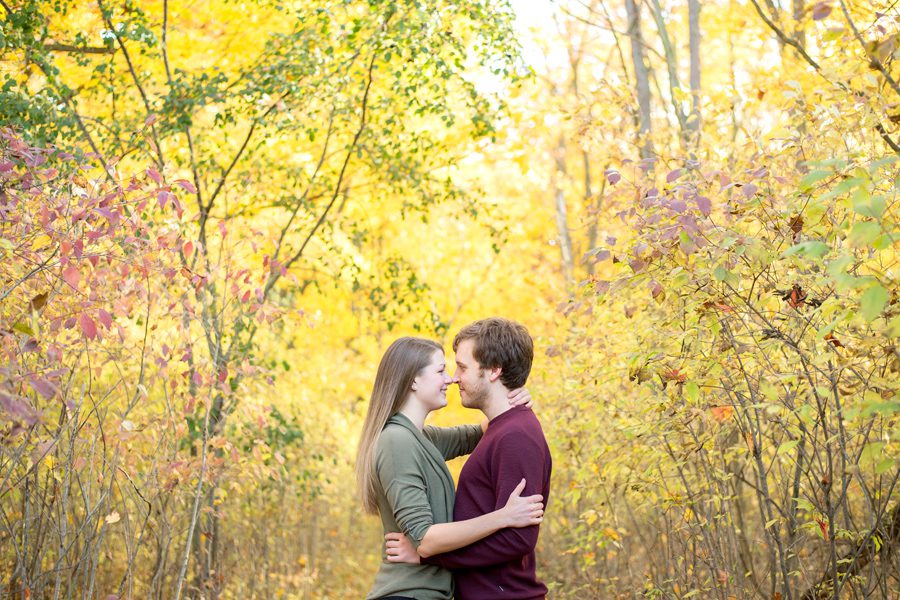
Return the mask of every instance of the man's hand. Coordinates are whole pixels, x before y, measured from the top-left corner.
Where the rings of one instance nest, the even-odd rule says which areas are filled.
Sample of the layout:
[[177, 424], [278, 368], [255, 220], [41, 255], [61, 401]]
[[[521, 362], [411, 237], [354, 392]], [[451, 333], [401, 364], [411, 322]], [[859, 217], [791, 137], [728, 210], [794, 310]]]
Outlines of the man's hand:
[[402, 533], [393, 532], [385, 535], [387, 561], [394, 563], [403, 563], [420, 564], [420, 558], [409, 539]]

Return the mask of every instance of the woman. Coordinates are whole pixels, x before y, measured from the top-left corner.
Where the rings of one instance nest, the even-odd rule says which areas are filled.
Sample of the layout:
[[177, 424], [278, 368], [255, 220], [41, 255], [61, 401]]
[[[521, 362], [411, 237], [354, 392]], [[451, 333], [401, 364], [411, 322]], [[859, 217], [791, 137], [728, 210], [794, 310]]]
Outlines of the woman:
[[[362, 503], [369, 513], [380, 513], [384, 533], [402, 531], [417, 547], [431, 555], [463, 547], [505, 527], [523, 527], [539, 524], [543, 514], [540, 494], [523, 498], [519, 496], [525, 484], [524, 479], [502, 509], [466, 521], [452, 522], [454, 483], [444, 460], [471, 453], [487, 425], [467, 425], [449, 428], [424, 427], [424, 420], [430, 412], [446, 406], [446, 390], [452, 380], [447, 371], [442, 347], [433, 341], [405, 336], [395, 341], [384, 354], [378, 369], [360, 441], [356, 469]], [[451, 600], [453, 593], [452, 577], [448, 570], [431, 565], [382, 562], [367, 599]], [[526, 393], [512, 394], [511, 403], [524, 403], [530, 398]]]

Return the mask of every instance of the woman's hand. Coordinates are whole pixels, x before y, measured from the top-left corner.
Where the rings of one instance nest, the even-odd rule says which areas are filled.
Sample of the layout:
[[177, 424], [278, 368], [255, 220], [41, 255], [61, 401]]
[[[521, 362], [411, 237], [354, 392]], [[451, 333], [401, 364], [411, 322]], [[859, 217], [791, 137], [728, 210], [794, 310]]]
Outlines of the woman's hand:
[[528, 409], [533, 407], [533, 401], [529, 391], [524, 387], [513, 390], [508, 393], [509, 404], [513, 406], [525, 405]]
[[397, 532], [393, 532], [385, 535], [385, 550], [387, 562], [402, 563], [409, 563], [416, 564], [420, 563], [420, 557], [413, 547], [411, 542], [404, 534]]
[[517, 528], [539, 525], [543, 519], [544, 508], [542, 495], [538, 494], [525, 497], [520, 496], [526, 485], [526, 480], [522, 479], [518, 485], [511, 494], [506, 504], [502, 510], [506, 519], [506, 526]]

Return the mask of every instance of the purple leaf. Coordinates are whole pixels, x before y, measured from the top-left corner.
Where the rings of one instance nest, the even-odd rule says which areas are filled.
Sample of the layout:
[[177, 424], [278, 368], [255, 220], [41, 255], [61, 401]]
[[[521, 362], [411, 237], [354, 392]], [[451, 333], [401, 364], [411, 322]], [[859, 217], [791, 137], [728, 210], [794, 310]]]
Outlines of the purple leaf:
[[745, 184], [741, 189], [742, 192], [747, 199], [751, 199], [755, 194], [759, 188], [754, 184]]
[[812, 9], [812, 18], [817, 21], [825, 19], [832, 11], [832, 7], [826, 2], [817, 2]]
[[711, 213], [711, 202], [709, 198], [702, 196], [697, 196], [695, 199], [697, 206], [701, 213], [705, 216], [709, 216]]
[[619, 172], [613, 169], [607, 169], [605, 172], [606, 178], [607, 176], [608, 181], [611, 185], [615, 185], [622, 178]]
[[33, 408], [25, 401], [15, 397], [0, 393], [0, 407], [15, 420], [23, 421], [29, 425], [34, 424], [37, 420], [37, 414]]
[[669, 204], [669, 208], [674, 211], [678, 213], [683, 213], [687, 209], [687, 205], [683, 201], [679, 200], [672, 200]]
[[641, 271], [646, 267], [646, 263], [639, 259], [629, 260], [629, 265], [635, 273], [639, 273]]
[[681, 168], [670, 171], [666, 177], [666, 183], [672, 183], [678, 179], [684, 174], [685, 170]]
[[29, 385], [38, 393], [46, 399], [52, 399], [56, 393], [56, 386], [45, 379], [37, 378], [29, 378]]

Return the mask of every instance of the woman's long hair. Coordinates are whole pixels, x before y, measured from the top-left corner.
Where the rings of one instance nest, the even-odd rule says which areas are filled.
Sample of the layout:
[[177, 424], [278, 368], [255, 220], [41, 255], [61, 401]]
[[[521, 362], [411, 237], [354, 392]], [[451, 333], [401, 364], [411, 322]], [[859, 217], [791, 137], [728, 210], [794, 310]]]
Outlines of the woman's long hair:
[[357, 479], [360, 497], [365, 510], [370, 513], [377, 513], [376, 490], [375, 451], [380, 433], [390, 417], [399, 411], [407, 396], [416, 377], [422, 369], [430, 363], [436, 350], [443, 352], [442, 346], [432, 340], [410, 337], [402, 337], [393, 342], [383, 356], [379, 365], [359, 443], [356, 464]]

